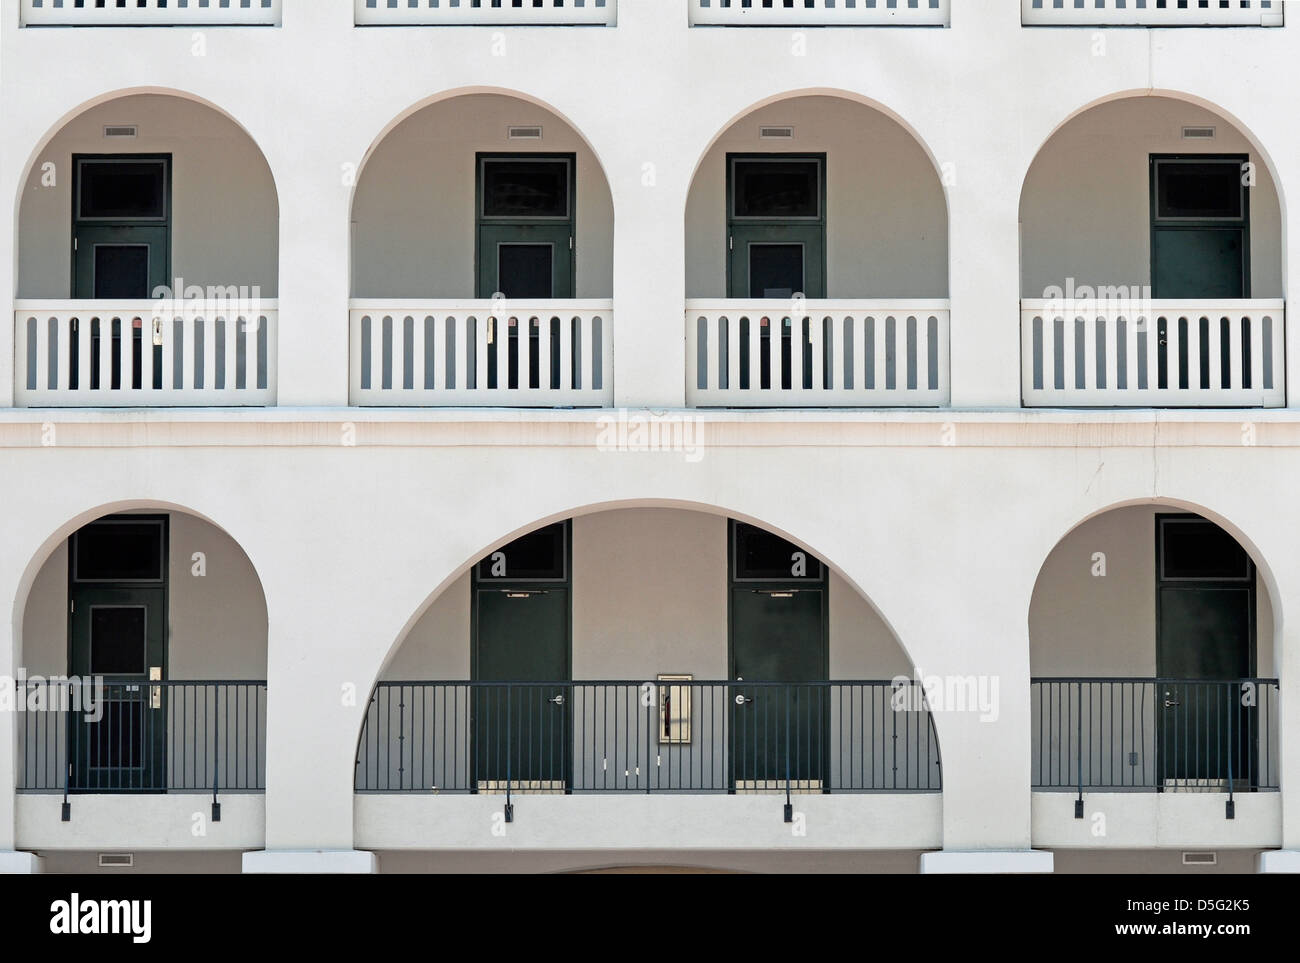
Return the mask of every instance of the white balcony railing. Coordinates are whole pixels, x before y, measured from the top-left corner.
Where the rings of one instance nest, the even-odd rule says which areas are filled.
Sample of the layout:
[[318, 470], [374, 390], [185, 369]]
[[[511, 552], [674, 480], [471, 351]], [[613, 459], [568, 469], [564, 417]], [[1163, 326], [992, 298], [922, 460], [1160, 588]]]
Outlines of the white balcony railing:
[[543, 303], [500, 301], [364, 301], [353, 301], [350, 314], [351, 356], [351, 404], [362, 406], [604, 407], [612, 405], [613, 344], [612, 301], [571, 300]]
[[617, 0], [355, 0], [355, 23], [361, 26], [443, 25], [615, 25]]
[[21, 0], [21, 24], [28, 27], [45, 26], [278, 26], [281, 22], [281, 0]]
[[950, 0], [825, 0], [689, 0], [692, 26], [862, 26], [885, 25], [944, 26], [949, 24]]
[[801, 302], [794, 312], [790, 303], [728, 300], [693, 300], [686, 303], [687, 404], [697, 407], [937, 407], [947, 405], [950, 396], [949, 367], [950, 314], [948, 301], [859, 301], [813, 300]]
[[1280, 300], [1232, 300], [1215, 303], [1191, 301], [1157, 301], [1122, 309], [1095, 304], [1025, 300], [1022, 304], [1022, 390], [1026, 407], [1280, 407], [1285, 405], [1284, 302]]
[[1282, 0], [1152, 0], [1027, 0], [1022, 0], [1022, 24], [1029, 26], [1139, 26], [1162, 27], [1215, 26], [1282, 26], [1284, 19]]
[[18, 301], [15, 310], [16, 402], [19, 407], [263, 406], [275, 403], [277, 312], [274, 300], [241, 310], [226, 303], [118, 302]]

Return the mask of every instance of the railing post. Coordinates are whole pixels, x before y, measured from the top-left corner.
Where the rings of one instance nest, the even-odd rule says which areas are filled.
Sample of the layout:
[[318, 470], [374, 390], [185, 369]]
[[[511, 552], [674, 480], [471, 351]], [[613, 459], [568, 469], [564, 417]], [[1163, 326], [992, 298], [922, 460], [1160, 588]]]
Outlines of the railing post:
[[792, 696], [796, 690], [793, 686], [785, 685], [786, 692], [785, 707], [785, 726], [786, 800], [784, 808], [784, 823], [793, 823], [793, 808], [791, 794], [791, 754], [790, 731], [792, 714], [791, 710]]
[[[221, 725], [214, 725], [213, 781], [212, 822], [221, 822], [221, 806], [218, 800], [220, 747]], [[214, 698], [214, 707], [220, 704], [218, 699]]]
[[1234, 719], [1238, 706], [1233, 696], [1233, 688], [1240, 688], [1231, 682], [1222, 684], [1228, 688], [1226, 693], [1229, 708], [1228, 717], [1228, 755], [1227, 766], [1228, 800], [1226, 801], [1225, 818], [1231, 820], [1235, 819], [1234, 768], [1234, 762], [1238, 746], [1237, 742], [1234, 738]]
[[1077, 740], [1076, 753], [1077, 787], [1078, 794], [1075, 804], [1075, 819], [1084, 819], [1084, 811], [1082, 763], [1083, 746], [1082, 735], [1082, 706], [1081, 699], [1083, 682], [1075, 682], [1076, 692], [1075, 706], [1077, 722], [1076, 727], [1076, 736]]
[[504, 819], [506, 823], [513, 823], [512, 781], [513, 777], [512, 756], [513, 745], [512, 740], [512, 685], [508, 684], [504, 688], [506, 699], [506, 727], [505, 738], [506, 760], [506, 801], [504, 809]]
[[72, 756], [73, 751], [72, 726], [75, 715], [69, 714], [67, 723], [68, 729], [67, 750], [68, 756], [65, 760], [63, 787], [63, 800], [61, 810], [61, 822], [71, 822], [71, 810], [69, 792], [69, 786], [71, 773], [74, 763]]

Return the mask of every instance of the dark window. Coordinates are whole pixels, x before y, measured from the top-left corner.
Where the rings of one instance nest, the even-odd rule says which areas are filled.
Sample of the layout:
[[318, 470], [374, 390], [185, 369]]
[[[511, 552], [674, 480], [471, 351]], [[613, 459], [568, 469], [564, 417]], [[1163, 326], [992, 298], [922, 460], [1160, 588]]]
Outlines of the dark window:
[[149, 282], [149, 247], [145, 245], [114, 245], [103, 244], [95, 246], [94, 257], [94, 297], [101, 299], [145, 299], [150, 297]]
[[734, 527], [734, 576], [735, 580], [798, 581], [821, 581], [823, 573], [820, 561], [799, 547], [772, 533], [748, 524], [736, 523]]
[[738, 160], [734, 162], [733, 185], [733, 216], [744, 218], [820, 218], [820, 163], [813, 160]]
[[479, 577], [481, 581], [524, 580], [549, 580], [561, 581], [567, 579], [567, 523], [558, 523], [530, 533], [521, 537], [479, 563]]
[[794, 293], [804, 293], [804, 250], [801, 244], [750, 244], [750, 298], [790, 298]]
[[79, 167], [79, 193], [78, 216], [82, 219], [113, 220], [160, 220], [166, 218], [166, 164], [162, 161], [82, 161]]
[[567, 160], [489, 160], [483, 162], [482, 187], [483, 216], [497, 218], [567, 218], [569, 214], [569, 194], [570, 166]]
[[1240, 219], [1243, 215], [1243, 187], [1240, 161], [1195, 161], [1163, 160], [1157, 162], [1157, 219]]
[[1253, 570], [1249, 556], [1230, 534], [1211, 522], [1199, 520], [1162, 519], [1162, 565], [1161, 578], [1165, 580], [1195, 579], [1200, 580], [1245, 580], [1251, 578]]
[[91, 610], [90, 625], [90, 670], [93, 675], [120, 676], [146, 674], [146, 608], [142, 606], [116, 607], [96, 606]]
[[541, 298], [545, 299], [553, 297], [553, 247], [549, 244], [499, 244], [498, 249], [498, 279], [501, 293], [506, 297], [514, 299]]
[[164, 579], [163, 562], [163, 524], [159, 521], [124, 522], [110, 521], [94, 523], [80, 530], [74, 537], [74, 581], [111, 582], [159, 582]]

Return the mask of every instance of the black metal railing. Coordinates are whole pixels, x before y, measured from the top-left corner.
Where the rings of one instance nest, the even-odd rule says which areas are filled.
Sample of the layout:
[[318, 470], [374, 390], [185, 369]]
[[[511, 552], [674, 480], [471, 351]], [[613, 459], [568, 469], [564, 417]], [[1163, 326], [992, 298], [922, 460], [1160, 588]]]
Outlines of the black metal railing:
[[265, 759], [266, 683], [261, 681], [153, 681], [105, 679], [78, 681], [29, 679], [19, 683], [16, 693], [22, 707], [18, 729], [18, 791], [29, 793], [213, 793], [257, 793], [265, 790]]
[[381, 682], [373, 692], [358, 745], [355, 786], [362, 793], [711, 793], [756, 792], [805, 793], [936, 792], [942, 788], [939, 749], [933, 721], [916, 686], [877, 681], [772, 683], [661, 680], [503, 683], [493, 682]]
[[1248, 679], [1215, 681], [1137, 678], [1043, 678], [1032, 680], [1033, 748], [1033, 788], [1041, 790], [1127, 791], [1236, 792], [1278, 789], [1278, 680]]

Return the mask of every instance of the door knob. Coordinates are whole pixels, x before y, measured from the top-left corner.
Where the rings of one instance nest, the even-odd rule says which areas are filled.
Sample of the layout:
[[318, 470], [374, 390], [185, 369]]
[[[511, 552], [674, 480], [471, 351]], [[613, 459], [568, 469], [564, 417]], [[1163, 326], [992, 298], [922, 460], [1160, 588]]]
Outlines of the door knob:
[[1165, 695], [1164, 706], [1166, 709], [1180, 705], [1180, 702], [1171, 698], [1173, 693], [1167, 692]]
[[743, 695], [737, 695], [735, 698], [735, 702], [737, 706], [744, 706], [752, 702], [753, 700]]
[[557, 706], [564, 706], [565, 698], [562, 693], [549, 700], [553, 704]]

